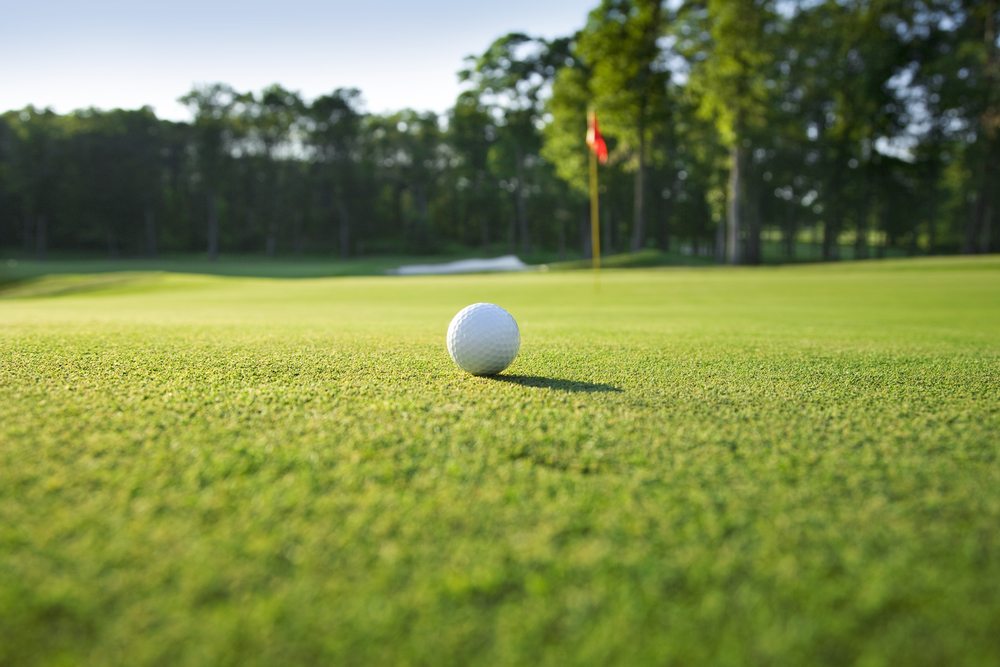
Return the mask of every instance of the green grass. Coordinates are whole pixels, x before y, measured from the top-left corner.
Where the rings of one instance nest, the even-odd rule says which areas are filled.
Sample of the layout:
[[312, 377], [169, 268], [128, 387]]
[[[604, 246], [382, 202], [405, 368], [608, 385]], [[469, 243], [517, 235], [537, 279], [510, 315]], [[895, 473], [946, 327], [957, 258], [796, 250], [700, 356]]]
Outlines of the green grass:
[[[224, 276], [278, 278], [308, 278], [377, 275], [384, 275], [391, 269], [408, 264], [431, 264], [478, 257], [488, 258], [511, 254], [510, 248], [502, 245], [475, 249], [453, 247], [432, 255], [382, 254], [341, 259], [333, 255], [282, 255], [275, 257], [248, 254], [236, 255], [224, 254], [211, 261], [204, 255], [165, 255], [153, 258], [133, 257], [109, 258], [100, 254], [53, 252], [48, 259], [40, 260], [6, 249], [0, 249], [0, 286], [51, 275], [138, 272], [190, 273]], [[683, 256], [667, 257], [651, 263], [649, 257], [658, 255], [657, 250], [634, 254], [635, 260], [628, 255], [618, 256], [622, 268], [690, 263]], [[558, 255], [552, 252], [536, 251], [520, 257], [529, 265], [540, 265], [558, 261]], [[582, 269], [590, 266], [588, 262], [579, 262]]]
[[[185, 665], [370, 664], [682, 665], [731, 664], [987, 665], [1000, 663], [1000, 261], [996, 257], [754, 269], [675, 269], [585, 272], [422, 278], [270, 279], [139, 273], [53, 276], [16, 282], [0, 294], [0, 664]], [[453, 313], [479, 299], [508, 306], [522, 325], [522, 352], [504, 379], [474, 378], [455, 370], [444, 349], [444, 332]]]
[[384, 256], [343, 260], [332, 258], [309, 257], [296, 259], [249, 256], [223, 256], [212, 262], [205, 257], [177, 257], [105, 259], [62, 257], [44, 260], [8, 258], [0, 260], [0, 286], [48, 275], [141, 272], [191, 273], [226, 276], [284, 278], [308, 278], [384, 274], [387, 270], [403, 264], [447, 261], [450, 257]]
[[[681, 254], [677, 252], [665, 252], [654, 249], [647, 249], [636, 252], [609, 255], [602, 258], [602, 268], [645, 268], [667, 266], [707, 266], [715, 261], [711, 258]], [[592, 268], [592, 259], [584, 259], [555, 262], [547, 265], [549, 269], [557, 270], [588, 269]]]

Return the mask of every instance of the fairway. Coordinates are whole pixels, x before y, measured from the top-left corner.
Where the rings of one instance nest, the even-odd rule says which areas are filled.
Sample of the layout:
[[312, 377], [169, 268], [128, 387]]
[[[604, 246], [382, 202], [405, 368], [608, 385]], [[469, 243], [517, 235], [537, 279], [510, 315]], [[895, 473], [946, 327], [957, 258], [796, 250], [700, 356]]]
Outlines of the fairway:
[[[411, 278], [361, 277], [284, 279], [139, 272], [48, 276], [0, 285], [0, 664], [185, 665], [374, 664], [668, 665], [745, 664], [983, 665], [1000, 663], [1000, 258], [908, 260], [774, 268], [697, 268]], [[445, 332], [454, 313], [474, 301], [497, 302], [518, 318], [521, 354], [499, 378], [476, 378], [457, 370], [445, 350]]]

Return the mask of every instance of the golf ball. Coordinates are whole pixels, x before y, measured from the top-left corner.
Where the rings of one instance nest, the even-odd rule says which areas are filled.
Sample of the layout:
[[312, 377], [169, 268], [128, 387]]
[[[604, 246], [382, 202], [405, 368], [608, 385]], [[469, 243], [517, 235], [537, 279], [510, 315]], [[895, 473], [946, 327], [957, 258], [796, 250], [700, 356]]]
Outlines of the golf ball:
[[499, 306], [489, 303], [476, 303], [462, 309], [451, 321], [447, 334], [447, 349], [454, 362], [462, 369], [474, 375], [491, 375], [499, 373], [510, 365], [519, 351], [520, 337], [518, 326], [511, 314]]

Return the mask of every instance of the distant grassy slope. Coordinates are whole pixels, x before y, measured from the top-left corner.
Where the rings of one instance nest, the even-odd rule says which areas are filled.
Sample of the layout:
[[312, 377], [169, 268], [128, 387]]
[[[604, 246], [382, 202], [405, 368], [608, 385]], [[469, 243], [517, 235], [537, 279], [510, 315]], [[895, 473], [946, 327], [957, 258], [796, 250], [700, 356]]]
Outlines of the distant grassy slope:
[[[0, 292], [0, 664], [261, 665], [294, 664], [997, 664], [1000, 654], [1000, 259], [993, 257], [754, 269], [679, 269], [562, 273], [416, 278], [264, 279], [160, 274], [72, 275], [26, 280]], [[444, 329], [458, 308], [478, 300], [496, 301], [512, 311], [522, 327], [523, 353], [501, 379], [472, 378], [454, 369], [443, 348]]]
[[[715, 263], [712, 258], [685, 255], [677, 252], [663, 252], [658, 250], [649, 249], [631, 253], [612, 254], [602, 258], [602, 267], [611, 269], [620, 268], [646, 268], [664, 266], [707, 266]], [[592, 259], [581, 259], [559, 262], [554, 262], [548, 265], [549, 269], [558, 270], [587, 269], [592, 267]]]
[[41, 275], [124, 272], [161, 272], [232, 276], [284, 278], [310, 278], [352, 275], [368, 275], [384, 273], [387, 269], [406, 263], [426, 261], [426, 258], [395, 256], [349, 259], [308, 257], [291, 259], [285, 258], [270, 259], [252, 256], [225, 256], [213, 261], [199, 257], [111, 259], [79, 258], [56, 258], [44, 261], [17, 259], [0, 260], [0, 283], [34, 278]]
[[[478, 251], [457, 250], [433, 256], [382, 255], [344, 259], [311, 255], [298, 257], [284, 256], [273, 258], [251, 255], [224, 255], [213, 262], [201, 256], [109, 259], [101, 257], [58, 256], [42, 261], [0, 255], [0, 286], [48, 275], [133, 272], [158, 272], [269, 278], [316, 278], [342, 276], [382, 275], [390, 269], [407, 264], [430, 264], [474, 257], [496, 257], [510, 252], [502, 247]], [[715, 264], [715, 258], [688, 254], [675, 250], [665, 252], [654, 248], [635, 252], [615, 253], [602, 257], [603, 268], [650, 268], [672, 266], [709, 266]], [[592, 268], [590, 258], [561, 260], [553, 253], [539, 252], [520, 257], [530, 265], [558, 271]], [[794, 259], [786, 257], [778, 244], [764, 243], [765, 263], [811, 262], [820, 261], [819, 251], [811, 244], [799, 243]], [[851, 259], [854, 248], [845, 246], [838, 250], [842, 259]]]

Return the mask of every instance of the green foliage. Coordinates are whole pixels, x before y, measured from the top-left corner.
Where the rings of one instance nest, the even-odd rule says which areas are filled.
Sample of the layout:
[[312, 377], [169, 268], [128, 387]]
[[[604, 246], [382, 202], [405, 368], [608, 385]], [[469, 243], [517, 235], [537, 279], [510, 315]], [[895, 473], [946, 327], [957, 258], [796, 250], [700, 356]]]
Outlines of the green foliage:
[[816, 0], [811, 2], [598, 0], [578, 33], [550, 40], [521, 33], [504, 34], [467, 60], [459, 76], [465, 87], [452, 109], [440, 114], [410, 110], [370, 113], [356, 89], [337, 89], [310, 101], [276, 83], [260, 91], [241, 91], [222, 83], [199, 86], [180, 98], [192, 112], [190, 123], [157, 120], [149, 110], [79, 110], [64, 115], [32, 107], [0, 113], [0, 243], [4, 252], [40, 258], [66, 251], [101, 252], [112, 258], [181, 253], [286, 255], [439, 252], [462, 245], [480, 251], [574, 254], [587, 251], [585, 110], [596, 107], [611, 150], [611, 162], [600, 170], [604, 250], [695, 248], [699, 255], [761, 262], [763, 241], [780, 235], [791, 260], [799, 235], [821, 236], [823, 258], [997, 251], [1000, 180], [1000, 11], [998, 0]]
[[551, 122], [547, 123], [543, 131], [545, 139], [541, 155], [553, 165], [558, 176], [571, 186], [574, 192], [585, 196], [588, 191], [588, 150], [585, 140], [588, 108], [591, 102], [587, 72], [580, 66], [561, 68], [553, 84], [552, 94], [547, 104], [547, 108], [552, 117]]
[[[681, 269], [558, 273], [507, 276], [274, 280], [152, 274], [58, 277], [20, 284], [0, 297], [0, 657], [1, 664], [464, 664], [992, 664], [1000, 661], [996, 627], [1000, 612], [1000, 450], [1000, 309], [1000, 263], [993, 259], [907, 261], [761, 269]], [[443, 348], [444, 328], [458, 308], [484, 298], [510, 307], [521, 325], [524, 349], [507, 375], [494, 379], [468, 377], [453, 367]]]
[[529, 252], [536, 238], [545, 234], [553, 221], [538, 216], [539, 212], [549, 210], [544, 199], [533, 195], [537, 192], [552, 189], [553, 174], [546, 163], [538, 159], [542, 143], [540, 128], [543, 122], [544, 96], [557, 72], [569, 57], [569, 39], [558, 39], [550, 41], [512, 32], [499, 38], [480, 56], [467, 58], [469, 67], [459, 73], [460, 79], [472, 87], [462, 95], [468, 100], [474, 99], [490, 120], [487, 126], [490, 130], [487, 153], [487, 165], [497, 187], [511, 195], [512, 209], [510, 239], [522, 253]]
[[210, 181], [220, 179], [229, 150], [242, 128], [236, 120], [244, 111], [252, 96], [239, 93], [226, 84], [214, 84], [209, 86], [197, 87], [178, 99], [190, 108], [194, 119], [193, 124], [194, 134], [197, 142], [195, 146], [202, 175]]
[[768, 84], [767, 74], [774, 60], [775, 43], [771, 35], [776, 18], [771, 0], [709, 0], [703, 17], [711, 41], [697, 47], [707, 49], [708, 53], [700, 57], [692, 71], [690, 82], [692, 93], [701, 101], [700, 112], [707, 118], [714, 119], [723, 142], [731, 145], [744, 140], [743, 133], [750, 129], [763, 127], [772, 99], [772, 91]]
[[604, 0], [589, 16], [587, 24], [572, 44], [572, 58], [557, 77], [549, 110], [553, 118], [553, 128], [545, 135], [555, 145], [545, 154], [556, 163], [557, 172], [577, 190], [581, 187], [581, 158], [574, 151], [573, 135], [585, 120], [587, 110], [596, 111], [603, 132], [609, 136], [612, 162], [633, 175], [632, 219], [630, 249], [636, 251], [645, 246], [648, 191], [646, 180], [648, 167], [662, 160], [663, 150], [671, 150], [670, 142], [654, 142], [654, 138], [666, 124], [671, 111], [668, 90], [670, 75], [664, 63], [668, 55], [661, 50], [660, 39], [664, 25], [663, 11], [660, 0]]
[[447, 139], [450, 152], [454, 157], [456, 176], [454, 191], [457, 207], [461, 210], [460, 221], [452, 232], [452, 236], [470, 245], [488, 244], [491, 234], [491, 229], [500, 227], [502, 223], [495, 206], [494, 190], [489, 158], [496, 139], [496, 129], [495, 122], [475, 91], [465, 91], [458, 98], [449, 118]]
[[663, 11], [659, 0], [605, 0], [591, 13], [587, 24], [576, 40], [576, 54], [589, 70], [588, 88], [591, 94], [590, 104], [598, 113], [603, 131], [617, 140], [615, 148], [632, 172], [640, 167], [640, 148], [645, 151], [657, 124], [666, 122], [670, 111], [668, 96], [669, 74], [663, 61], [670, 55], [660, 48], [659, 39], [664, 29]]

